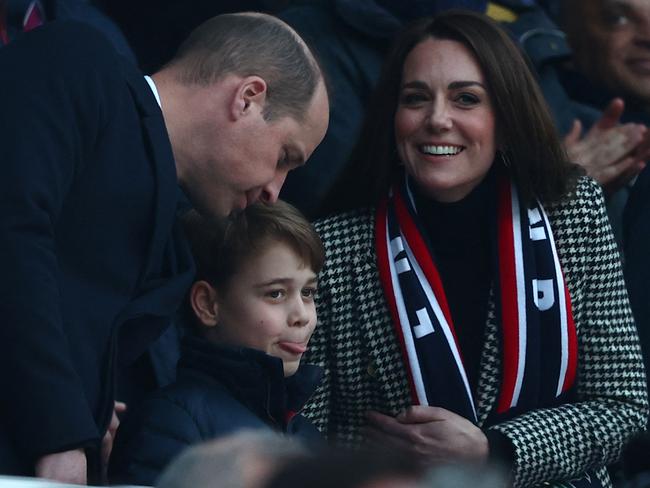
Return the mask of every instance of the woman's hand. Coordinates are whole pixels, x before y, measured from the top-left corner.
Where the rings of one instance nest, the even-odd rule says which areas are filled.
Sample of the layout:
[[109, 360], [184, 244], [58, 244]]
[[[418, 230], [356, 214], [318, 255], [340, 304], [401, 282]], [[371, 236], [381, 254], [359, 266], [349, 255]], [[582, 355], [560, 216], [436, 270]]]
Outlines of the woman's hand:
[[482, 463], [487, 461], [489, 451], [487, 438], [481, 430], [470, 421], [450, 411], [439, 407], [411, 406], [394, 418], [377, 412], [371, 411], [367, 413], [369, 424], [365, 429], [366, 438], [371, 442], [378, 445], [395, 447], [411, 452], [421, 458], [427, 464], [435, 464], [451, 462], [460, 462]]

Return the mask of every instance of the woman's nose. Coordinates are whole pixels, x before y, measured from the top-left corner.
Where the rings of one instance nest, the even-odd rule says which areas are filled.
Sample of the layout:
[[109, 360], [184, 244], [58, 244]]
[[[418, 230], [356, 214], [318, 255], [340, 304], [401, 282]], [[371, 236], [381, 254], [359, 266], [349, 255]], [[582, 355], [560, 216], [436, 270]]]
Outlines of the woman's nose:
[[428, 126], [432, 131], [436, 132], [449, 130], [453, 126], [451, 115], [449, 111], [449, 108], [446, 103], [437, 100], [432, 106], [428, 118]]

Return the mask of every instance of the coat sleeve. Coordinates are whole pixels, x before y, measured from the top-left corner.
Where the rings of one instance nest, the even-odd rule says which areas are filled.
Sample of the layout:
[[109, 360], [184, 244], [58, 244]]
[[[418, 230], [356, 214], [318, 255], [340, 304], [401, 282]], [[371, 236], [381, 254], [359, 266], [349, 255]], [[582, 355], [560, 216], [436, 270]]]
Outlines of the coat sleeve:
[[186, 448], [201, 441], [203, 437], [195, 418], [183, 404], [164, 396], [155, 396], [145, 402], [141, 409], [128, 419], [118, 432], [111, 460], [109, 476], [112, 483], [154, 486], [160, 475], [172, 460]]
[[556, 225], [565, 228], [559, 251], [572, 299], [573, 311], [577, 328], [579, 353], [576, 401], [559, 407], [535, 410], [490, 428], [506, 436], [514, 447], [515, 455], [513, 473], [515, 487], [531, 486], [546, 481], [570, 479], [583, 472], [610, 464], [618, 458], [625, 442], [644, 427], [648, 414], [648, 403], [644, 370], [637, 336], [622, 275], [619, 255], [608, 222], [600, 189], [590, 180], [581, 180], [576, 197], [568, 211], [560, 211]]
[[95, 142], [105, 117], [106, 97], [101, 88], [112, 74], [95, 72], [96, 59], [111, 59], [112, 50], [99, 34], [81, 23], [50, 24], [34, 31], [0, 50], [0, 248], [0, 390], [3, 396], [3, 419], [11, 438], [23, 456], [33, 460], [44, 454], [80, 447], [99, 440], [100, 436], [80, 380], [73, 367], [60, 303], [59, 282], [60, 273], [56, 235], [57, 221], [76, 174], [84, 170], [84, 155]]

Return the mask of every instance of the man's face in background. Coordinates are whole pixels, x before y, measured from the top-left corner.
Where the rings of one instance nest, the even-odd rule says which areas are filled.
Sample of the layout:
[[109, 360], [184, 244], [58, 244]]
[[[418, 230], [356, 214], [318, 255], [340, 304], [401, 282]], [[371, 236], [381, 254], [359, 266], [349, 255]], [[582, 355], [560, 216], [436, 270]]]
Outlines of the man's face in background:
[[650, 0], [567, 0], [567, 8], [564, 22], [569, 42], [575, 53], [575, 61], [577, 69], [588, 78], [605, 86], [615, 95], [620, 96], [640, 105], [645, 109], [650, 109]]

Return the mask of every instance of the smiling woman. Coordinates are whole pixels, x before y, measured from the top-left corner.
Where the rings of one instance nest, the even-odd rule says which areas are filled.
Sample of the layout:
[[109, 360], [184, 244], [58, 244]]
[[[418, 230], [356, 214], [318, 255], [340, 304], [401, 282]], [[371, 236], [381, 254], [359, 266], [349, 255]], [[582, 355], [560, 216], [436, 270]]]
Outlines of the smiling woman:
[[335, 441], [355, 445], [365, 440], [404, 450], [430, 463], [499, 459], [511, 469], [514, 487], [569, 481], [576, 487], [611, 486], [604, 466], [617, 459], [623, 442], [644, 426], [648, 409], [641, 358], [617, 254], [598, 187], [567, 160], [533, 76], [510, 38], [485, 16], [459, 11], [451, 11], [414, 24], [399, 37], [388, 57], [347, 177], [356, 182], [356, 193], [338, 201], [348, 210], [315, 223], [327, 250], [327, 264], [320, 275], [318, 309], [320, 323], [305, 359], [326, 366], [326, 382], [307, 411]]

